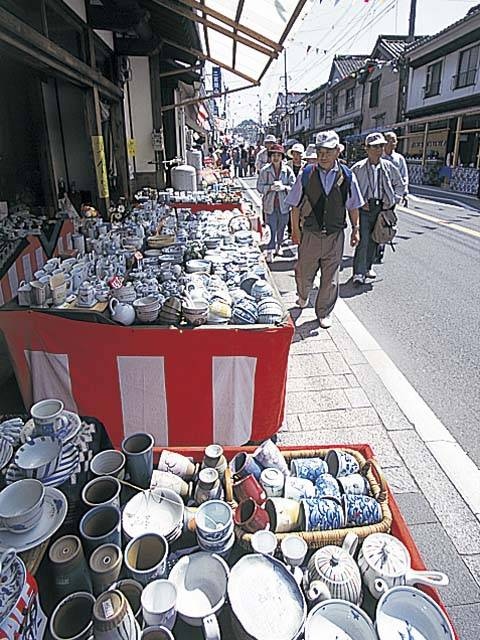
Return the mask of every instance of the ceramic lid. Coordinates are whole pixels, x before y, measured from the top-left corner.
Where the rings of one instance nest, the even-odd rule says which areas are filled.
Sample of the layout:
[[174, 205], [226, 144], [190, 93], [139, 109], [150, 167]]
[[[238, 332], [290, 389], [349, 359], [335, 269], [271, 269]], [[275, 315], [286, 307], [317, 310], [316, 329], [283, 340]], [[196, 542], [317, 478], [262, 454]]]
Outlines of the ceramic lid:
[[340, 547], [333, 545], [328, 545], [316, 551], [310, 560], [308, 566], [311, 578], [313, 578], [315, 572], [318, 573], [320, 579], [326, 582], [326, 584], [346, 583], [358, 579], [359, 571], [357, 564], [349, 553]]
[[410, 557], [408, 551], [401, 541], [391, 535], [382, 533], [370, 534], [364, 541], [362, 548], [363, 557], [372, 568], [381, 575], [385, 576], [394, 577], [404, 574], [410, 567]]

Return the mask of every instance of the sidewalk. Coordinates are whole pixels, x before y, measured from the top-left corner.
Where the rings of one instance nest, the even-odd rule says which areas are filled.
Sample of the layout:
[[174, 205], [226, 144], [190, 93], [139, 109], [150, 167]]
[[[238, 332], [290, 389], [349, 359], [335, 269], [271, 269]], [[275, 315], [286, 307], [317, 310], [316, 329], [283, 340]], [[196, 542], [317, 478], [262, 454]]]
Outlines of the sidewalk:
[[410, 184], [410, 193], [417, 197], [434, 200], [435, 201], [455, 205], [460, 205], [476, 211], [480, 211], [480, 199], [475, 195], [463, 193], [428, 185], [420, 185]]
[[[276, 259], [272, 266], [275, 281], [296, 326], [296, 330], [290, 352], [285, 423], [277, 436], [280, 444], [307, 445], [366, 443], [371, 445], [393, 491], [427, 567], [447, 573], [451, 584], [440, 591], [461, 640], [478, 640], [480, 625], [480, 519], [467, 504], [440, 466], [427, 445], [395, 400], [366, 357], [374, 343], [377, 357], [385, 355], [342, 300], [335, 306], [333, 327], [327, 331], [319, 328], [312, 306], [302, 310], [295, 306], [296, 296], [293, 269], [296, 257], [294, 249], [285, 251], [285, 257]], [[253, 197], [254, 204], [258, 204], [257, 198]], [[480, 496], [480, 485], [476, 495]]]

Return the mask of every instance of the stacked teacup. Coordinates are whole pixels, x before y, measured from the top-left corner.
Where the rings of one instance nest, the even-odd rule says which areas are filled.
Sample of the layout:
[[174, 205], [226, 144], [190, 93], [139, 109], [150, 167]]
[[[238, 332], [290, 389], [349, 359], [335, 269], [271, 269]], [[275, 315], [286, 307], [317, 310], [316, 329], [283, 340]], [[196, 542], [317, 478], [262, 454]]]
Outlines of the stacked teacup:
[[133, 305], [135, 309], [137, 319], [143, 323], [151, 323], [156, 321], [158, 317], [160, 308], [160, 298], [156, 295], [149, 295], [138, 299], [133, 302]]
[[235, 538], [233, 518], [233, 514], [232, 510], [228, 504], [220, 500], [210, 500], [201, 504], [195, 514], [196, 533], [198, 544], [202, 550], [215, 553], [225, 558], [228, 556], [234, 544]]

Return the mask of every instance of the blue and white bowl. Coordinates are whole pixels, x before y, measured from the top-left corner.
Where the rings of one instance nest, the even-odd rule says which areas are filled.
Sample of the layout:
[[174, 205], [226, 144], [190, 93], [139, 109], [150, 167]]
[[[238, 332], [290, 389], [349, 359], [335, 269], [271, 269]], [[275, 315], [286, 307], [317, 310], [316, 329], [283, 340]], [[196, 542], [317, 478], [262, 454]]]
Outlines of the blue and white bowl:
[[5, 468], [8, 464], [13, 455], [13, 447], [11, 443], [7, 439], [0, 435], [0, 470]]
[[28, 441], [19, 448], [15, 456], [15, 462], [18, 467], [23, 470], [27, 478], [34, 478], [41, 480], [52, 475], [56, 469], [61, 455], [62, 448], [62, 444], [60, 440], [49, 436], [41, 436]]
[[0, 492], [0, 529], [19, 534], [24, 533], [34, 528], [39, 521], [42, 514], [45, 495], [45, 487], [39, 480], [31, 479], [23, 479], [8, 486]]

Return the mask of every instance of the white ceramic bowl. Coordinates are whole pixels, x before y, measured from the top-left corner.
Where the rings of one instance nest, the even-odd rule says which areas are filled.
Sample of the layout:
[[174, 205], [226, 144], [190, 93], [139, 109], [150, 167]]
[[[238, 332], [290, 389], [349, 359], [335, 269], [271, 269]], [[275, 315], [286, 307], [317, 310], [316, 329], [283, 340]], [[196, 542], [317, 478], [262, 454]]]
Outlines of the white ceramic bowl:
[[187, 273], [208, 273], [211, 267], [211, 263], [206, 260], [197, 259], [187, 260], [186, 269]]
[[52, 437], [42, 436], [28, 441], [18, 450], [15, 456], [15, 462], [18, 467], [23, 470], [27, 478], [35, 478], [41, 480], [48, 477], [56, 470], [62, 450], [62, 443], [58, 440]]
[[42, 514], [45, 494], [45, 487], [39, 480], [33, 479], [21, 479], [4, 488], [0, 493], [0, 529], [9, 531], [13, 533], [23, 533], [32, 529], [39, 521]]
[[[377, 640], [375, 630], [371, 621], [367, 614], [356, 605], [344, 600], [332, 599], [317, 604], [308, 614], [305, 627], [305, 640], [314, 640], [318, 638], [346, 640]], [[389, 639], [394, 637], [388, 635]]]

